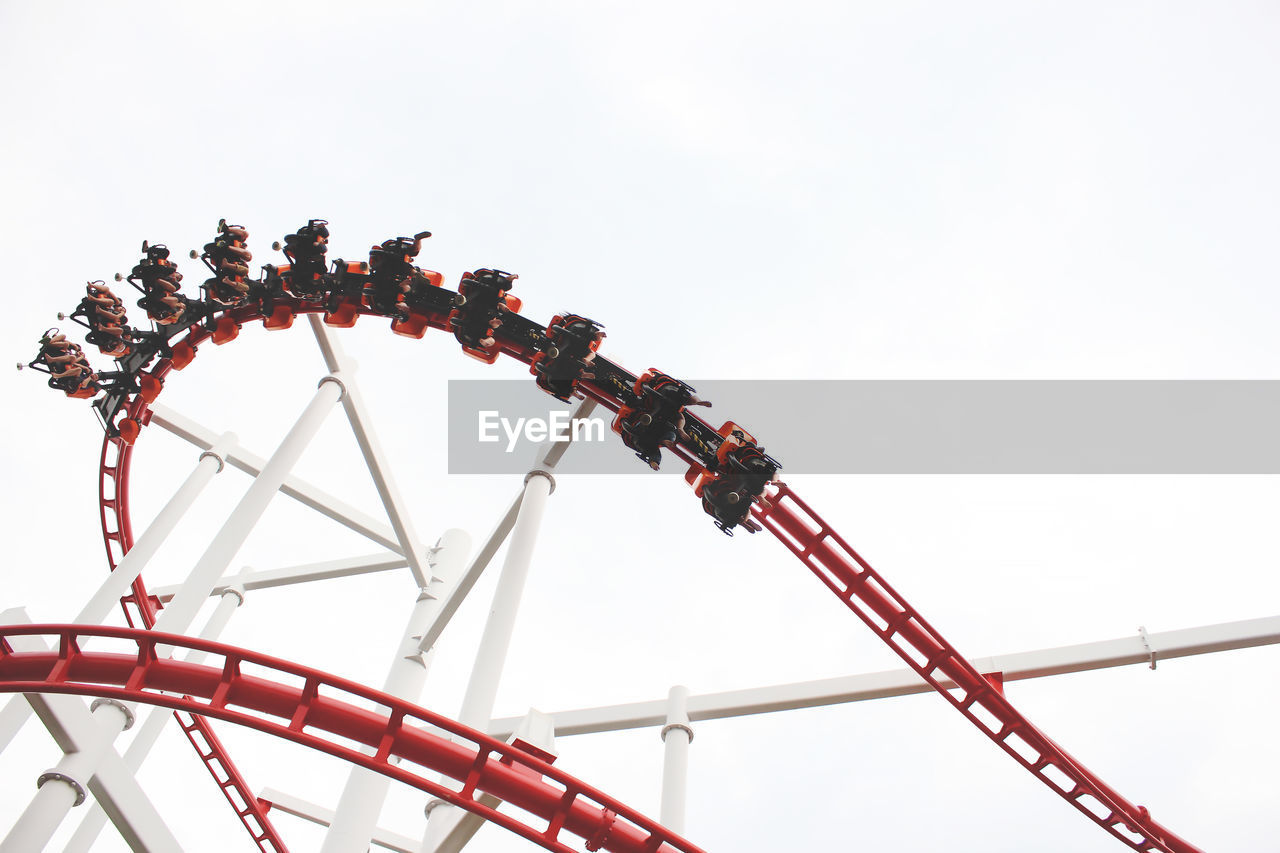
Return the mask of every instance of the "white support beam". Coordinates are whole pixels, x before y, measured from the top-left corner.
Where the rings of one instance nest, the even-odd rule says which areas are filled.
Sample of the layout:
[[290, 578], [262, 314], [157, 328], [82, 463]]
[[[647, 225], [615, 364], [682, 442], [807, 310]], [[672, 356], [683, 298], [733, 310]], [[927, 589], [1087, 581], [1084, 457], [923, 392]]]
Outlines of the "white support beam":
[[487, 567], [509, 534], [515, 523], [524, 494], [523, 488], [515, 497], [493, 530], [483, 542], [455, 584], [451, 585], [440, 605], [432, 622], [425, 629], [418, 645], [420, 653], [428, 653], [438, 640], [440, 635]]
[[[1280, 616], [1268, 617], [1004, 655], [971, 659], [974, 666], [982, 673], [1002, 672], [1005, 682], [1116, 667], [1280, 643]], [[798, 683], [690, 696], [687, 704], [689, 720], [701, 721], [931, 692], [931, 688], [910, 668]], [[663, 699], [553, 713], [557, 737], [664, 725], [668, 702]], [[487, 731], [498, 740], [507, 737], [521, 719], [510, 717], [494, 720]]]
[[[131, 772], [136, 774], [157, 742], [165, 726], [173, 718], [173, 712], [164, 707], [154, 706], [148, 709], [138, 731], [125, 750], [123, 757], [125, 763]], [[217, 641], [234, 613], [245, 601], [245, 591], [240, 588], [232, 588], [224, 592], [221, 600], [198, 634], [199, 638]], [[93, 848], [106, 820], [104, 810], [95, 806], [83, 818], [65, 847], [62, 853], [86, 853]], [[209, 654], [199, 650], [189, 650], [184, 655], [183, 660], [193, 663], [202, 663]]]
[[[264, 788], [257, 797], [268, 804], [275, 810], [298, 817], [318, 825], [328, 827], [332, 822], [335, 812], [324, 807], [271, 788]], [[401, 853], [419, 853], [419, 841], [378, 827], [372, 838], [373, 845]]]
[[666, 723], [660, 732], [664, 750], [663, 773], [659, 817], [662, 825], [680, 834], [685, 832], [689, 747], [694, 735], [687, 712], [688, 689], [681, 685], [675, 685], [669, 690]]
[[[279, 488], [281, 492], [390, 550], [400, 554], [400, 546], [394, 531], [388, 526], [305, 481], [290, 474]], [[155, 404], [152, 408], [153, 415], [152, 422], [177, 436], [202, 449], [208, 449], [218, 436], [211, 430], [161, 404]], [[227, 455], [226, 463], [256, 478], [265, 464], [265, 459], [238, 447]]]
[[[428, 803], [426, 809], [429, 825], [430, 838], [423, 844], [422, 853], [460, 853], [485, 823], [485, 819], [475, 813], [453, 809], [438, 809], [445, 801], [436, 799]], [[507, 743], [518, 745], [522, 742], [552, 756], [556, 756], [554, 726], [550, 716], [531, 708], [521, 720], [516, 732], [506, 739]], [[490, 794], [482, 794], [475, 799], [487, 807], [496, 809], [502, 802], [499, 798]]]
[[289, 472], [320, 428], [326, 416], [343, 394], [343, 384], [335, 374], [321, 379], [312, 399], [282, 440], [270, 459], [263, 465], [208, 547], [188, 574], [182, 589], [160, 613], [154, 627], [156, 631], [184, 632], [207, 597], [262, 517], [271, 501], [289, 479]]
[[[215, 597], [222, 595], [228, 588], [240, 586], [249, 591], [280, 587], [405, 568], [408, 564], [405, 557], [391, 553], [384, 553], [343, 558], [264, 571], [244, 570], [238, 574], [224, 577], [210, 594]], [[166, 604], [176, 593], [181, 585], [165, 585], [150, 592]]]
[[[182, 848], [154, 805], [138, 785], [133, 770], [108, 744], [86, 785], [131, 850], [156, 851], [178, 851]], [[83, 753], [104, 737], [81, 698], [62, 694], [26, 694], [25, 699], [49, 731], [56, 744], [66, 753]], [[16, 635], [9, 639], [16, 651], [43, 651], [49, 648], [41, 637]], [[2, 614], [6, 624], [31, 624], [24, 611], [15, 608]]]
[[[321, 379], [312, 399], [253, 481], [188, 575], [182, 589], [159, 615], [154, 626], [155, 630], [181, 633], [185, 631], [208, 595], [252, 531], [273, 498], [281, 489], [292, 467], [321, 426], [326, 415], [342, 396], [342, 382], [335, 374]], [[43, 841], [36, 847], [31, 841], [50, 836], [75, 804], [64, 793], [65, 784], [41, 786], [9, 836], [19, 844], [14, 851], [41, 849]], [[103, 716], [102, 737], [88, 742], [74, 757], [74, 765], [82, 774], [93, 774], [106, 758], [120, 758], [109, 748], [115, 735], [127, 728], [124, 716], [106, 711]], [[164, 646], [157, 646], [157, 655], [168, 656], [171, 650]]]
[[354, 375], [356, 365], [344, 352], [317, 314], [309, 314], [308, 321], [330, 372], [344, 377], [345, 391], [341, 403], [367, 466], [403, 554], [419, 588], [426, 588], [430, 582], [430, 574], [426, 564], [426, 555], [413, 528], [411, 520], [375, 431]]
[[[424, 632], [418, 648], [425, 653], [432, 648], [447, 625], [512, 530], [520, 511], [525, 492], [523, 487], [516, 495], [489, 535], [482, 543], [469, 565], [442, 602], [436, 618]], [[549, 441], [540, 449], [533, 470], [552, 471], [569, 447], [572, 437], [572, 430], [565, 441]], [[586, 419], [596, 407], [595, 400], [583, 399], [571, 414], [571, 420]]]
[[[429, 587], [420, 589], [407, 623], [402, 632], [382, 687], [383, 692], [417, 705], [434, 655], [418, 652], [417, 639], [439, 605], [438, 591], [458, 574], [470, 550], [470, 537], [460, 529], [448, 529], [431, 552], [430, 561], [425, 568], [428, 576], [439, 575]], [[321, 847], [321, 853], [365, 853], [376, 828], [376, 821], [383, 807], [391, 779], [369, 768], [353, 765], [335, 809], [335, 815]]]

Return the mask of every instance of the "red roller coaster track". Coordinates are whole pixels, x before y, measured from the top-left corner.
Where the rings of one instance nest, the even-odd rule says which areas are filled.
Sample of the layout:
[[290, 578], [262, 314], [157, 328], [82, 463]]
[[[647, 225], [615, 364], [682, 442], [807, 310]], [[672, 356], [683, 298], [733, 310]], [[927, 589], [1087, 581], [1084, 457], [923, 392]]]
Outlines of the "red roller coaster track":
[[[563, 831], [585, 840], [588, 849], [622, 853], [701, 853], [701, 849], [628, 807], [524, 751], [397, 698], [315, 670], [234, 647], [148, 630], [55, 625], [0, 627], [0, 689], [12, 692], [54, 692], [101, 696], [162, 706], [202, 717], [215, 717], [259, 730], [367, 767], [479, 815], [553, 851], [571, 853], [574, 849], [560, 840]], [[160, 643], [221, 657], [221, 666], [195, 664], [157, 655]], [[57, 639], [56, 651], [15, 652], [7, 639], [16, 635], [48, 635]], [[134, 655], [86, 651], [81, 645], [95, 637], [133, 641], [137, 649]], [[507, 815], [476, 800], [478, 793], [490, 793], [528, 813], [528, 817]], [[461, 782], [457, 791], [427, 778], [431, 770]], [[341, 743], [336, 737], [374, 748], [373, 756]], [[341, 696], [376, 703], [379, 711], [367, 711]], [[271, 677], [243, 674], [246, 664], [268, 671]], [[546, 822], [541, 830], [532, 825], [537, 818]]]
[[[248, 725], [368, 766], [479, 813], [552, 850], [568, 850], [556, 839], [561, 829], [586, 837], [589, 849], [622, 850], [696, 849], [607, 797], [512, 749], [425, 711], [312, 670], [225, 647], [181, 638], [166, 638], [167, 644], [212, 650], [229, 663], [220, 671], [154, 658], [155, 636], [136, 631], [47, 626], [29, 629], [59, 634], [59, 655], [5, 654], [2, 675], [5, 690], [70, 692], [117, 696], [171, 707], [201, 755], [261, 850], [285, 850], [268, 818], [203, 718], [212, 716]], [[777, 484], [751, 513], [897, 654], [957, 710], [1038, 779], [1114, 837], [1136, 850], [1193, 853], [1198, 849], [1154, 822], [1146, 809], [1123, 798], [1027, 721], [1004, 697], [998, 674], [984, 677], [909, 605], [828, 525], [785, 485]], [[112, 570], [133, 544], [129, 510], [129, 474], [133, 445], [110, 435], [104, 441], [100, 471], [100, 500], [104, 540]], [[537, 831], [502, 814], [479, 812], [470, 794], [487, 789], [551, 823]], [[161, 383], [171, 370], [186, 365], [213, 332], [197, 324], [173, 346], [183, 357], [159, 359], [149, 375]], [[318, 698], [314, 686], [331, 685], [396, 709], [382, 719]], [[462, 793], [433, 789], [430, 782], [386, 763], [390, 754], [402, 755], [465, 782]], [[238, 675], [233, 662], [251, 660], [305, 678], [308, 687], [300, 691]], [[80, 652], [73, 640], [82, 636], [114, 636], [138, 642], [137, 659]], [[285, 296], [274, 299], [269, 328], [287, 328], [296, 314], [324, 312], [322, 300]], [[159, 604], [138, 579], [124, 605], [130, 625], [153, 626]], [[264, 310], [249, 304], [220, 313], [216, 343], [233, 339], [243, 323], [263, 319]], [[586, 378], [579, 385], [581, 392], [616, 413], [625, 403], [613, 389]], [[469, 747], [446, 747], [440, 738], [403, 725], [406, 716], [454, 733], [473, 744]], [[329, 742], [305, 728], [340, 734], [379, 748], [372, 759]], [[528, 365], [536, 353], [530, 342], [497, 335], [500, 351]], [[116, 422], [145, 426], [151, 415], [142, 395], [130, 399]], [[426, 328], [447, 329], [448, 312], [425, 308], [413, 336], [421, 337]], [[289, 721], [271, 722], [227, 708], [228, 700]], [[675, 455], [696, 464], [696, 454], [678, 444]], [[383, 316], [363, 302], [354, 309], [361, 315]], [[626, 828], [609, 829], [612, 814], [626, 819]], [[148, 692], [156, 689], [185, 692], [182, 698]], [[555, 794], [533, 777], [556, 780]], [[712, 427], [689, 414], [708, 434]]]

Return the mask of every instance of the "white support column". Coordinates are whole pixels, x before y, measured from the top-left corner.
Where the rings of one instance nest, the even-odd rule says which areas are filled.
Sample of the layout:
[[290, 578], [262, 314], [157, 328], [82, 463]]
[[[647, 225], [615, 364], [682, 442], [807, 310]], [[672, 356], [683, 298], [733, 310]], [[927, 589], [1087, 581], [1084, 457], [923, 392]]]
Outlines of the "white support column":
[[522, 596], [547, 499], [554, 487], [554, 480], [548, 472], [536, 470], [526, 476], [523, 496], [490, 610], [479, 644], [474, 665], [458, 716], [459, 722], [482, 731], [488, 728], [498, 688], [515, 625]]
[[[127, 595], [132, 584], [152, 557], [178, 524], [213, 477], [224, 468], [224, 455], [237, 444], [235, 434], [225, 433], [207, 450], [201, 453], [196, 467], [109, 575], [73, 621], [77, 624], [100, 624], [121, 598]], [[31, 715], [30, 705], [21, 696], [10, 699], [0, 716], [0, 752]]]
[[[148, 711], [137, 733], [124, 753], [123, 760], [131, 772], [136, 773], [142, 765], [172, 716], [172, 712], [166, 708], [152, 707]], [[224, 591], [216, 608], [198, 635], [202, 639], [217, 640], [233, 615], [246, 598], [243, 588], [233, 587]], [[82, 820], [62, 853], [81, 853], [91, 850], [108, 817], [96, 802]], [[193, 649], [184, 659], [193, 663], [201, 663], [207, 656], [207, 652]]]
[[443, 631], [508, 536], [515, 523], [524, 493], [522, 487], [494, 528], [482, 543], [463, 573], [451, 584], [439, 609], [419, 640], [418, 647], [420, 652], [427, 653], [432, 649]]
[[676, 685], [669, 690], [666, 723], [661, 732], [664, 748], [663, 778], [659, 822], [664, 826], [680, 834], [684, 833], [687, 796], [687, 779], [689, 746], [693, 737], [687, 710], [688, 690], [685, 686]]
[[217, 473], [225, 468], [225, 456], [235, 447], [237, 440], [233, 433], [224, 433], [210, 449], [201, 453], [196, 467], [126, 554], [74, 620], [75, 624], [97, 624], [103, 621], [120, 598], [128, 594], [130, 587], [163, 543], [177, 526], [198, 496]]
[[[328, 376], [321, 380], [313, 399], [249, 488], [189, 575], [181, 591], [161, 613], [154, 627], [159, 631], [182, 633], [188, 628], [204, 601], [248, 536], [329, 411], [342, 395], [342, 384], [336, 376]], [[38, 791], [29, 808], [40, 815], [40, 821], [55, 821], [48, 831], [51, 835], [73, 804], [55, 793], [62, 786], [44, 786]], [[106, 749], [124, 727], [122, 718], [118, 727], [102, 739], [106, 742], [102, 750], [82, 750], [77, 766], [87, 763], [87, 774], [92, 775]], [[25, 851], [40, 849], [34, 846], [12, 848]], [[159, 648], [157, 653], [168, 654]], [[108, 720], [113, 727], [115, 720]]]
[[[458, 582], [449, 592], [436, 618], [425, 632], [418, 647], [425, 652], [431, 648], [515, 525], [527, 490], [522, 488], [488, 537], [483, 543]], [[563, 437], [554, 437], [540, 449], [533, 466], [533, 471], [540, 471], [549, 476], [572, 442], [573, 434], [572, 430]], [[596, 407], [595, 401], [587, 398], [580, 401], [570, 416], [571, 421], [586, 419]]]
[[0, 853], [30, 853], [44, 849], [68, 812], [84, 802], [89, 781], [110, 747], [115, 734], [132, 724], [133, 714], [121, 702], [98, 700], [92, 714], [94, 722], [99, 729], [82, 750], [66, 753], [56, 767], [41, 774], [37, 781], [37, 794], [0, 844]]
[[[457, 720], [463, 724], [482, 731], [489, 726], [494, 702], [505, 663], [547, 498], [554, 488], [554, 479], [548, 471], [534, 470], [526, 476], [524, 489], [505, 559]], [[437, 849], [457, 820], [454, 805], [441, 804], [428, 809], [428, 822], [423, 841], [423, 850], [428, 853]]]
[[[431, 550], [432, 561], [428, 563], [431, 583], [420, 590], [382, 688], [384, 692], [417, 704], [430, 666], [430, 653], [424, 654], [418, 650], [418, 638], [440, 604], [440, 587], [449, 584], [460, 572], [470, 551], [470, 537], [463, 531], [451, 528], [443, 535], [435, 548]], [[365, 853], [377, 832], [377, 821], [389, 787], [389, 777], [359, 766], [351, 768], [320, 853]]]
[[308, 444], [318, 431], [325, 417], [342, 395], [343, 385], [336, 376], [330, 375], [321, 380], [312, 400], [246, 492], [184, 582], [183, 588], [161, 612], [155, 626], [155, 630], [180, 633], [187, 628], [203, 603], [249, 535]]
[[[180, 846], [157, 809], [140, 787], [133, 771], [113, 749], [107, 749], [88, 782], [88, 787], [130, 849], [152, 853], [163, 851], [180, 851]], [[24, 696], [59, 748], [65, 753], [78, 753], [90, 748], [101, 731], [81, 697], [72, 695], [31, 693]], [[48, 651], [49, 646], [42, 637], [35, 635], [14, 635], [8, 640], [16, 652]], [[32, 624], [23, 609], [15, 608], [0, 614], [6, 624]]]
[[[281, 492], [381, 546], [399, 554], [399, 545], [392, 530], [384, 524], [309, 483], [291, 475], [285, 478], [280, 488]], [[152, 425], [160, 427], [202, 449], [208, 449], [217, 438], [216, 434], [196, 422], [157, 402], [152, 408]], [[266, 463], [262, 458], [243, 449], [232, 449], [225, 459], [229, 465], [255, 477], [260, 475]]]
[[[460, 853], [484, 824], [484, 818], [476, 814], [452, 808], [441, 810], [432, 822], [432, 814], [446, 802], [442, 800], [434, 799], [426, 805], [425, 812], [429, 822], [425, 853]], [[506, 742], [530, 751], [543, 760], [554, 760], [556, 754], [554, 723], [550, 716], [531, 708], [521, 720], [520, 724]], [[495, 809], [502, 803], [498, 797], [485, 793], [476, 798], [481, 804]]]
[[429, 584], [429, 574], [426, 570], [424, 553], [382, 450], [358, 387], [353, 378], [355, 366], [331, 335], [318, 315], [310, 314], [308, 320], [330, 371], [347, 377], [346, 391], [342, 399], [342, 404], [399, 544], [419, 587], [424, 590]]

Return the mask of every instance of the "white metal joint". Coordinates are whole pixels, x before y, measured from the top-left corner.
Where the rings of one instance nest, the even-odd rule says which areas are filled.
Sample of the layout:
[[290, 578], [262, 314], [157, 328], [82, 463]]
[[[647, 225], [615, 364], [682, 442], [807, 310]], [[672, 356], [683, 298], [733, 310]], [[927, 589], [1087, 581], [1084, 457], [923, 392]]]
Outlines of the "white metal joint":
[[37, 789], [41, 788], [48, 781], [59, 781], [65, 783], [75, 791], [76, 797], [73, 807], [79, 806], [86, 800], [86, 792], [84, 786], [77, 780], [69, 775], [55, 769], [51, 769], [42, 773], [37, 780]]
[[216, 473], [221, 473], [225, 467], [225, 460], [222, 455], [211, 450], [206, 450], [201, 453], [198, 458], [198, 462], [206, 458], [211, 458], [217, 461], [218, 467]]
[[550, 489], [549, 494], [554, 493], [556, 486], [556, 481], [554, 477], [549, 471], [540, 468], [529, 471], [524, 478], [524, 483], [527, 485], [533, 477], [539, 476], [544, 477], [550, 482]]
[[237, 607], [243, 606], [246, 598], [246, 589], [243, 584], [237, 583], [224, 588], [222, 592], [222, 596], [233, 595], [237, 598]]
[[317, 384], [317, 388], [321, 387], [326, 383], [330, 382], [335, 383], [338, 385], [340, 391], [339, 400], [342, 400], [347, 394], [347, 389], [341, 379], [333, 375], [329, 375], [322, 378]]
[[1149, 669], [1154, 670], [1157, 668], [1157, 663], [1156, 652], [1150, 647], [1149, 639], [1144, 626], [1139, 626], [1138, 630], [1141, 641], [1148, 655], [1149, 663]]
[[691, 727], [684, 723], [675, 722], [665, 725], [660, 732], [661, 739], [665, 743], [668, 732], [674, 729], [683, 730], [686, 734], [689, 742], [691, 743], [694, 737], [694, 733]]
[[135, 713], [124, 703], [112, 698], [99, 697], [94, 699], [90, 706], [91, 713], [97, 710], [100, 706], [107, 705], [115, 707], [124, 715], [125, 719], [124, 725], [122, 731], [127, 731], [132, 727], [135, 721]]
[[431, 798], [424, 808], [424, 814], [427, 819], [429, 819], [433, 810], [439, 806], [448, 805], [448, 802], [439, 798]]

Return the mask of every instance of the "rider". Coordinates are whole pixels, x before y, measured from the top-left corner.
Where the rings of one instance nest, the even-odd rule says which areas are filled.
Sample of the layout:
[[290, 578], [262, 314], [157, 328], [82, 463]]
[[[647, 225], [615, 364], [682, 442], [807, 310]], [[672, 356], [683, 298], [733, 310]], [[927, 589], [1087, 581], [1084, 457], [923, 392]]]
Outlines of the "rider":
[[661, 466], [661, 447], [673, 448], [679, 438], [689, 438], [684, 431], [685, 417], [684, 409], [691, 406], [711, 406], [710, 402], [699, 399], [692, 386], [652, 369], [638, 380], [636, 390], [640, 398], [639, 405], [620, 424], [624, 443], [655, 471]]
[[249, 285], [246, 279], [249, 272], [248, 262], [252, 259], [252, 255], [245, 245], [249, 233], [242, 226], [230, 225], [223, 218], [218, 225], [218, 235], [213, 242], [206, 244], [201, 258], [215, 275], [204, 283], [211, 298], [225, 305], [232, 305], [240, 302], [248, 295]]
[[326, 220], [309, 220], [307, 225], [301, 228], [295, 233], [285, 237], [283, 251], [292, 265], [287, 277], [290, 288], [299, 296], [314, 296], [321, 292], [322, 286], [318, 284], [327, 268], [326, 256], [329, 233]]
[[412, 262], [420, 252], [423, 240], [431, 236], [430, 231], [416, 233], [413, 238], [401, 237], [386, 240], [379, 246], [371, 247], [369, 258], [370, 277], [369, 290], [371, 306], [380, 313], [406, 319], [407, 311], [401, 303], [411, 288], [410, 280], [416, 269]]
[[497, 342], [492, 330], [502, 325], [501, 315], [506, 309], [506, 296], [518, 276], [500, 270], [482, 269], [465, 274], [459, 285], [458, 307], [449, 316], [457, 339], [467, 349], [489, 349]]

